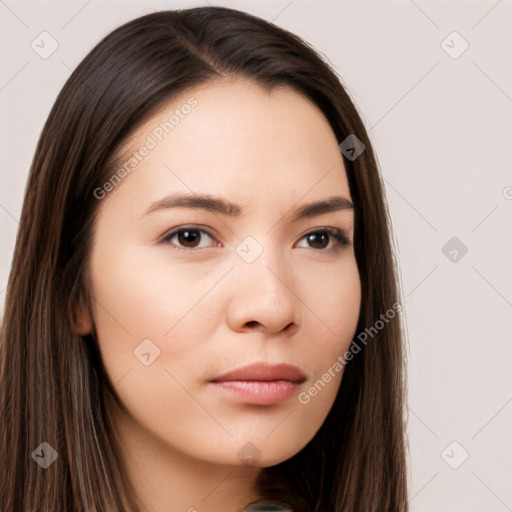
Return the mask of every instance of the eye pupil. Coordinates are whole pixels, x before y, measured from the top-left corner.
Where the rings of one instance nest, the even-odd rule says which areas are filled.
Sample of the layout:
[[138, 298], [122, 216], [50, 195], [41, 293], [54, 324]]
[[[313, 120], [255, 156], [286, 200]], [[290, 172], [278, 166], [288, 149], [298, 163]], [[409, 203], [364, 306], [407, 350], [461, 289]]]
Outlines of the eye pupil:
[[194, 242], [198, 241], [200, 237], [198, 231], [188, 230], [183, 230], [177, 233], [177, 237], [181, 245], [182, 244], [183, 244], [187, 247], [195, 247]]
[[308, 242], [314, 244], [320, 240], [322, 238], [324, 243], [320, 242], [321, 247], [314, 247], [317, 248], [325, 248], [328, 244], [328, 237], [329, 235], [325, 233], [319, 233], [321, 234], [315, 233], [311, 233], [308, 237]]

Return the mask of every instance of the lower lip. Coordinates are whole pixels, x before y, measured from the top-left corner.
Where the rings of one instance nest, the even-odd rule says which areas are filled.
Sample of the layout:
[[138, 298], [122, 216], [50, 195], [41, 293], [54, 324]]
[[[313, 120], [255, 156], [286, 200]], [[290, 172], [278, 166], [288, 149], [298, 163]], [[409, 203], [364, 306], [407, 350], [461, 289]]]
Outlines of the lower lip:
[[240, 398], [244, 401], [259, 405], [268, 405], [277, 403], [285, 400], [293, 396], [299, 390], [300, 383], [283, 380], [276, 380], [274, 381], [226, 381], [212, 382], [218, 387]]

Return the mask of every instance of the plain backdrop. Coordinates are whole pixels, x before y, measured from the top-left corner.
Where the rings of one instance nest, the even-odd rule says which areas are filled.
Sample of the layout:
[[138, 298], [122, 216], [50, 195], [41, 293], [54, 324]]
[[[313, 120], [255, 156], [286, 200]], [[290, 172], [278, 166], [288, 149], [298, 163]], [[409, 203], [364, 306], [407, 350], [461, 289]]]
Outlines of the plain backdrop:
[[[312, 1], [300, 0], [192, 2], [186, 1], [32, 1], [0, 0], [0, 144], [0, 305], [3, 309], [7, 281], [29, 167], [41, 129], [57, 95], [74, 68], [101, 38], [128, 20], [156, 10], [209, 5], [229, 6], [258, 15], [302, 36], [329, 60], [357, 105], [375, 147], [384, 179], [398, 253], [407, 325], [409, 380], [410, 507], [413, 512], [498, 511], [512, 510], [512, 322], [512, 1]], [[42, 39], [59, 47], [45, 58], [32, 48]]]

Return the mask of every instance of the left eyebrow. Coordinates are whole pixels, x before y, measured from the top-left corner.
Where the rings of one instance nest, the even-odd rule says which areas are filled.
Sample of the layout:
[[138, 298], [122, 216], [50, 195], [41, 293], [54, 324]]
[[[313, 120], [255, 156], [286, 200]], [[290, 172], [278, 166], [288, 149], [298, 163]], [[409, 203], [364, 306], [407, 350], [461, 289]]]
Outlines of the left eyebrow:
[[[243, 211], [243, 206], [209, 194], [195, 194], [179, 192], [174, 194], [169, 195], [162, 199], [152, 203], [144, 215], [163, 209], [178, 208], [187, 208], [200, 209], [233, 217], [237, 217], [241, 215]], [[353, 204], [348, 198], [340, 196], [333, 196], [322, 200], [309, 203], [292, 210], [291, 215], [292, 221], [297, 221], [301, 219], [315, 217], [323, 214], [341, 210], [353, 210]]]
[[336, 211], [345, 210], [353, 210], [354, 208], [352, 203], [348, 198], [340, 196], [333, 196], [323, 200], [312, 202], [301, 206], [297, 209], [293, 211], [292, 218], [293, 221], [297, 221], [304, 218], [309, 218]]

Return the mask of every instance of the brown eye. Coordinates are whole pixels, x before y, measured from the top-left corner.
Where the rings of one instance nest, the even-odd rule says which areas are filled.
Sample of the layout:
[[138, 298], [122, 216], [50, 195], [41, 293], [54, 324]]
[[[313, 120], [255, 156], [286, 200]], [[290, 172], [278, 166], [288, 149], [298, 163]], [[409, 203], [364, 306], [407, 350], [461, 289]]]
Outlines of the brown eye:
[[179, 249], [201, 249], [209, 246], [207, 245], [200, 245], [203, 240], [213, 239], [213, 235], [202, 229], [196, 228], [182, 227], [173, 230], [162, 239], [162, 243], [169, 243], [175, 246]]
[[177, 239], [181, 245], [183, 245], [188, 248], [193, 248], [197, 247], [201, 237], [198, 230], [190, 230], [182, 230], [177, 233]]
[[329, 235], [323, 232], [318, 233], [312, 233], [307, 235], [308, 242], [313, 248], [318, 249], [324, 249], [328, 246], [329, 240]]
[[[326, 252], [337, 249], [341, 246], [349, 245], [349, 241], [340, 230], [332, 228], [323, 228], [310, 232], [303, 237], [307, 242], [310, 248], [311, 248]], [[334, 247], [329, 247], [331, 240], [335, 240]]]

